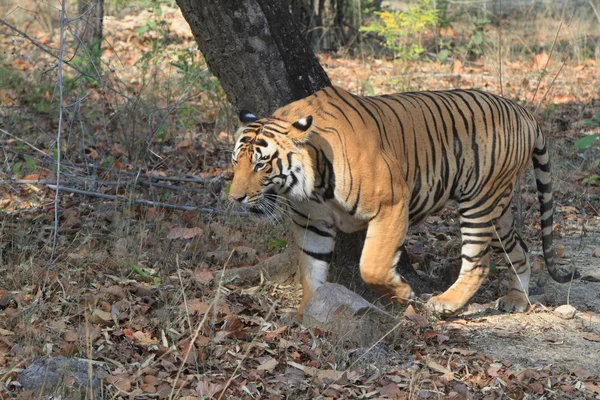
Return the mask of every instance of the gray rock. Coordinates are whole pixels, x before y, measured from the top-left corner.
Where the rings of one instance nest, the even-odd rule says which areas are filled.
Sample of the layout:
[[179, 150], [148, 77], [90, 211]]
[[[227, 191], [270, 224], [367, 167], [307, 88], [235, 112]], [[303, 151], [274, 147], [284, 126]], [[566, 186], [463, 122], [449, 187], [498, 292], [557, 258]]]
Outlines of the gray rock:
[[574, 318], [575, 314], [576, 314], [577, 310], [576, 308], [570, 305], [565, 304], [558, 307], [554, 309], [554, 313], [561, 318], [566, 319], [570, 319]]
[[[24, 389], [37, 391], [39, 389], [42, 393], [36, 393], [39, 395], [48, 395], [59, 396], [65, 399], [87, 399], [92, 398], [101, 399], [101, 380], [109, 375], [100, 362], [92, 361], [91, 377], [90, 378], [89, 364], [88, 360], [81, 359], [69, 358], [62, 356], [57, 357], [43, 357], [38, 359], [22, 371], [18, 377], [18, 381]], [[89, 395], [90, 385], [93, 392], [93, 397]]]
[[[400, 321], [396, 317], [380, 309], [367, 301], [359, 295], [341, 285], [333, 283], [326, 283], [318, 288], [314, 295], [305, 308], [302, 321], [303, 325], [310, 327], [317, 327], [331, 332], [341, 339], [356, 342], [363, 346], [367, 346], [377, 341], [389, 332]], [[392, 333], [385, 338], [393, 340], [396, 336]]]

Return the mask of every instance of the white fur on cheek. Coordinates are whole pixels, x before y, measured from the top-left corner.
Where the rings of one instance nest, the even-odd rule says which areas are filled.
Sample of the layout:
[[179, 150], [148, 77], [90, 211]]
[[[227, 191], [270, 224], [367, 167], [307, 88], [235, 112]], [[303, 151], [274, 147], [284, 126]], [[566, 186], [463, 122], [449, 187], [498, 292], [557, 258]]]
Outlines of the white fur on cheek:
[[[301, 201], [307, 200], [310, 196], [314, 188], [314, 173], [311, 158], [306, 154], [295, 154], [298, 159], [297, 162], [292, 163], [292, 171], [287, 172], [288, 178], [287, 177], [288, 183], [292, 183], [290, 173], [293, 172], [298, 181], [289, 193], [289, 197], [296, 200]], [[301, 164], [300, 171], [296, 171], [296, 165]]]

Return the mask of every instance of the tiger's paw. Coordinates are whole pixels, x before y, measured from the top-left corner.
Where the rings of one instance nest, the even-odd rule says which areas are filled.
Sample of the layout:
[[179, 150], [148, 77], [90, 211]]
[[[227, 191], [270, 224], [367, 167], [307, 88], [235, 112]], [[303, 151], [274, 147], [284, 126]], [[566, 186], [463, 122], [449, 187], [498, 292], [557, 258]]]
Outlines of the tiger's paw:
[[303, 313], [296, 311], [292, 311], [290, 312], [286, 312], [281, 315], [279, 319], [279, 322], [285, 325], [293, 326], [294, 325], [298, 324], [302, 324], [303, 318]]
[[529, 306], [529, 302], [526, 294], [520, 291], [513, 290], [508, 294], [500, 298], [496, 301], [495, 308], [502, 311], [509, 312], [524, 312], [528, 310]]
[[416, 294], [409, 285], [405, 285], [401, 287], [394, 290], [392, 295], [390, 296], [392, 300], [397, 302], [401, 304], [407, 304], [412, 300], [417, 297]]
[[446, 316], [452, 316], [458, 314], [460, 310], [464, 305], [464, 303], [457, 301], [444, 293], [443, 294], [430, 298], [427, 303], [427, 307], [435, 313], [439, 315]]

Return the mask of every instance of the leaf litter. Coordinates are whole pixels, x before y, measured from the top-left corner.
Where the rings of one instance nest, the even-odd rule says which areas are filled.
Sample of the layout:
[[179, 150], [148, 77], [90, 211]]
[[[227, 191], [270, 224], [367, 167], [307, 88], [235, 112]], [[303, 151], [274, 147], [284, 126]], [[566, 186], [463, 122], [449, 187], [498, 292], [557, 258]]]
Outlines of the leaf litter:
[[[34, 210], [12, 214], [3, 221], [0, 250], [14, 252], [9, 290], [0, 287], [0, 398], [26, 398], [32, 394], [20, 389], [16, 376], [34, 357], [45, 354], [90, 358], [103, 362], [110, 371], [104, 386], [111, 398], [168, 398], [176, 392], [179, 399], [222, 398], [453, 398], [580, 398], [600, 395], [600, 367], [574, 359], [575, 338], [594, 346], [599, 342], [598, 306], [577, 282], [570, 297], [577, 305], [578, 315], [567, 323], [538, 308], [524, 316], [505, 316], [476, 310], [458, 318], [435, 322], [413, 309], [407, 311], [400, 339], [384, 348], [391, 355], [385, 363], [355, 361], [356, 343], [342, 342], [323, 331], [285, 323], [278, 317], [298, 304], [298, 288], [267, 283], [251, 288], [233, 285], [220, 286], [214, 279], [219, 269], [250, 265], [279, 251], [288, 244], [285, 231], [262, 222], [140, 206], [126, 207], [99, 199], [86, 201], [61, 193], [60, 241], [56, 266], [51, 270], [48, 296], [41, 307], [33, 303], [40, 292], [40, 280], [47, 260], [53, 193], [47, 186], [27, 184], [14, 190], [0, 189], [0, 211]], [[192, 201], [207, 207], [219, 207], [224, 197], [222, 180], [231, 177], [225, 150], [232, 140], [229, 134], [219, 134], [216, 147], [188, 133], [184, 139], [161, 152], [174, 159], [161, 170], [143, 169], [149, 187], [134, 188], [121, 179], [139, 171], [122, 156], [128, 152], [122, 143], [99, 142], [86, 150], [91, 160], [100, 162], [106, 154], [115, 159], [106, 170], [98, 170], [100, 193], [115, 195], [131, 194], [160, 195], [184, 186], [181, 206]], [[588, 265], [585, 276], [597, 277], [598, 242], [580, 240], [580, 232], [598, 233], [598, 208], [574, 192], [598, 197], [598, 189], [580, 185], [586, 174], [570, 174], [557, 189], [557, 223], [554, 230], [565, 240], [558, 262], [567, 265]], [[416, 268], [433, 274], [459, 255], [456, 227], [449, 211], [414, 229], [407, 243]], [[371, 76], [376, 93], [394, 92], [398, 72], [393, 63], [378, 60], [360, 61], [323, 54], [318, 56], [334, 82], [358, 93], [362, 91], [356, 76]], [[147, 50], [150, 43], [135, 39], [134, 30], [144, 24], [149, 15], [142, 13], [122, 20], [108, 19], [109, 40], [117, 45], [106, 52], [109, 57], [125, 53], [120, 77], [133, 83], [142, 74], [136, 61]], [[511, 75], [505, 83], [505, 97], [528, 99], [522, 83], [547, 59], [541, 53], [529, 61], [507, 63]], [[577, 83], [580, 104], [590, 104], [598, 84], [595, 64], [566, 65], [563, 77], [588, 74], [585, 83]], [[437, 77], [435, 72], [448, 66], [432, 63], [412, 66], [422, 88], [456, 87], [457, 79]], [[492, 67], [471, 62], [451, 65], [461, 87], [479, 86]], [[558, 87], [547, 100], [559, 107], [564, 118], [578, 120], [592, 110], [576, 110], [569, 89]], [[23, 163], [21, 168], [37, 168], [15, 177], [29, 181], [55, 180], [52, 168]], [[539, 227], [534, 196], [525, 209], [525, 239], [535, 238]], [[560, 134], [547, 125], [545, 129], [559, 146], [574, 142], [581, 130], [572, 129]], [[498, 279], [493, 273], [476, 302], [486, 303], [495, 298]], [[559, 295], [538, 299], [549, 306], [557, 305], [566, 289], [551, 286]], [[566, 353], [561, 360], [532, 356], [539, 346], [549, 353]], [[195, 47], [187, 29], [175, 33], [186, 46]], [[12, 62], [22, 70], [35, 68], [17, 56]], [[164, 8], [165, 18], [181, 18], [177, 10]], [[80, 179], [85, 167], [65, 165]], [[497, 80], [485, 80], [485, 88], [498, 92]], [[186, 161], [203, 156], [206, 161], [201, 168]], [[38, 143], [43, 151], [51, 153], [51, 144]], [[172, 187], [161, 191], [158, 182], [170, 182]], [[588, 358], [598, 353], [598, 347], [588, 347]], [[174, 254], [181, 255], [181, 267], [175, 265]], [[522, 353], [521, 359], [510, 353], [511, 347]], [[531, 194], [525, 187], [521, 194], [526, 200]], [[262, 231], [270, 231], [278, 238], [266, 237]], [[192, 332], [199, 327], [199, 335], [192, 341]], [[408, 358], [393, 358], [397, 352]], [[11, 139], [2, 145], [15, 146]]]

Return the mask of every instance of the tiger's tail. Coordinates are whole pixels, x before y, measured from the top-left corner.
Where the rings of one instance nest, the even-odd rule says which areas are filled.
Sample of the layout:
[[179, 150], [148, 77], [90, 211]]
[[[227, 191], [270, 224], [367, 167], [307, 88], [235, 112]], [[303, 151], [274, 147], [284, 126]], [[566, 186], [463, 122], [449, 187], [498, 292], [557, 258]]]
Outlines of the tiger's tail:
[[561, 283], [565, 283], [580, 276], [576, 270], [566, 274], [561, 274], [556, 270], [554, 256], [552, 230], [553, 226], [553, 207], [552, 178], [550, 166], [550, 160], [545, 137], [539, 127], [532, 158], [535, 173], [536, 183], [540, 205], [543, 253], [546, 266], [551, 277], [557, 282]]

